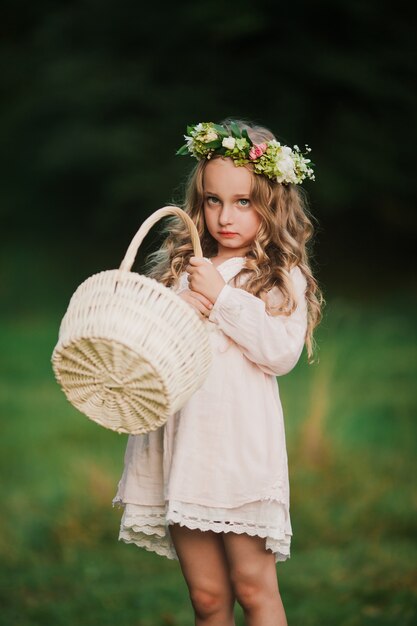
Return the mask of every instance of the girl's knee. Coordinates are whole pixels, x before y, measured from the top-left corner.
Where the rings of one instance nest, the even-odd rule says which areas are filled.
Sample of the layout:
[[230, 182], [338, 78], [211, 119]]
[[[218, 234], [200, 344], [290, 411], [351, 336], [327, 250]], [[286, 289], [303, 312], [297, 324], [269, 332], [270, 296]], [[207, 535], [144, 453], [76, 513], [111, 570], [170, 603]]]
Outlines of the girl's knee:
[[249, 610], [255, 608], [262, 603], [263, 597], [262, 588], [257, 583], [253, 582], [236, 581], [233, 585], [237, 601], [241, 605], [243, 609]]
[[279, 596], [279, 591], [276, 587], [260, 577], [235, 576], [232, 580], [233, 589], [237, 600], [244, 610], [250, 611], [264, 605]]
[[233, 603], [233, 601], [229, 594], [221, 589], [213, 590], [209, 590], [199, 587], [190, 590], [190, 596], [192, 604], [197, 615], [201, 617], [208, 617], [229, 610]]

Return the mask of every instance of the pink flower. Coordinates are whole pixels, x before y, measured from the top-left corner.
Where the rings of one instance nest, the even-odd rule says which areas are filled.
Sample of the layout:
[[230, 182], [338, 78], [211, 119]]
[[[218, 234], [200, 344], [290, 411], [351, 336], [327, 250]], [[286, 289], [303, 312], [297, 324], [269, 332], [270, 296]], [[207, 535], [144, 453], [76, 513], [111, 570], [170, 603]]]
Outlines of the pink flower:
[[266, 143], [263, 143], [259, 144], [254, 144], [249, 153], [249, 159], [254, 160], [258, 158], [264, 154], [267, 148], [267, 144]]

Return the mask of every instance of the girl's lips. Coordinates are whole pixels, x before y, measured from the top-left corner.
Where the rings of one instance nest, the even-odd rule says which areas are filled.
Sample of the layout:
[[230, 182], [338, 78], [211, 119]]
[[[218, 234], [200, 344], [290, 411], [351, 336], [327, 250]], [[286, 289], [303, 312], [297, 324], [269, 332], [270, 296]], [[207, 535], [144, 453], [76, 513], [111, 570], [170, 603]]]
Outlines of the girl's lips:
[[220, 231], [219, 234], [223, 236], [233, 236], [237, 234], [237, 233], [229, 231]]

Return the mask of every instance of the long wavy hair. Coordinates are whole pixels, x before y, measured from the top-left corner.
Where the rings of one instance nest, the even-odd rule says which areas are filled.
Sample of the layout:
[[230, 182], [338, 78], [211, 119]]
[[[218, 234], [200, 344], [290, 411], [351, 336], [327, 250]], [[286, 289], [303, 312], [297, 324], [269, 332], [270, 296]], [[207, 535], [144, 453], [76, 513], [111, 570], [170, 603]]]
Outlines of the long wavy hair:
[[[313, 361], [314, 345], [313, 332], [321, 319], [324, 300], [320, 289], [311, 269], [309, 259], [309, 246], [313, 233], [313, 226], [304, 191], [296, 185], [276, 183], [264, 176], [254, 173], [251, 164], [242, 165], [252, 173], [251, 204], [262, 218], [256, 237], [247, 253], [245, 267], [235, 279], [235, 284], [265, 301], [268, 313], [272, 315], [289, 315], [295, 310], [296, 305], [289, 272], [297, 265], [306, 279], [306, 296], [308, 321], [305, 341], [309, 363]], [[164, 232], [166, 236], [160, 249], [148, 256], [145, 272], [168, 287], [174, 286], [194, 253], [187, 228], [179, 218], [168, 218]], [[199, 160], [191, 172], [186, 185], [185, 197], [182, 206], [194, 222], [200, 237], [204, 257], [211, 258], [217, 254], [217, 242], [210, 234], [206, 226], [204, 216], [204, 196], [203, 177], [208, 160]], [[275, 138], [267, 128], [234, 119], [241, 129], [245, 128], [254, 143], [263, 143]], [[268, 307], [265, 294], [275, 285], [279, 288], [283, 296], [282, 304], [278, 307]], [[224, 120], [221, 125], [228, 127], [231, 120]]]

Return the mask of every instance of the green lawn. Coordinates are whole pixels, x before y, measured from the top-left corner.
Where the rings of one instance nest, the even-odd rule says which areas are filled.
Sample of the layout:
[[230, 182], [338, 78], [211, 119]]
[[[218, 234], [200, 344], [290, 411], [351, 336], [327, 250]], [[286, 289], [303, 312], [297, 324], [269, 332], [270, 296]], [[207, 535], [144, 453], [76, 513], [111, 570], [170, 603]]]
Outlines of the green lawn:
[[[320, 365], [307, 366], [304, 362], [279, 382], [285, 411], [291, 485], [291, 515], [294, 534], [291, 559], [278, 565], [279, 582], [290, 626], [410, 625], [417, 623], [417, 497], [414, 460], [417, 448], [416, 400], [413, 387], [416, 379], [415, 304], [398, 294], [383, 302], [368, 303], [366, 308], [339, 300], [330, 302], [318, 337]], [[192, 626], [192, 611], [177, 563], [117, 541], [120, 511], [110, 506], [122, 468], [126, 437], [102, 429], [72, 408], [55, 382], [50, 365], [50, 355], [56, 340], [60, 316], [42, 314], [36, 317], [9, 316], [1, 321], [0, 338], [1, 482], [0, 585], [0, 624], [18, 626], [110, 625], [125, 626]], [[238, 611], [238, 624], [244, 624]]]

